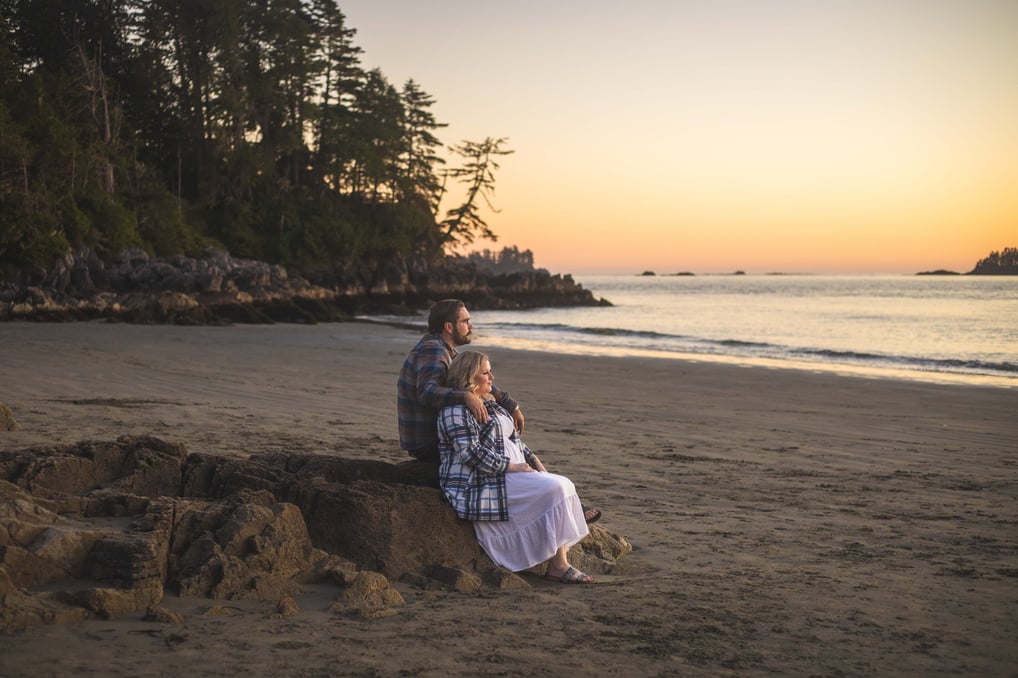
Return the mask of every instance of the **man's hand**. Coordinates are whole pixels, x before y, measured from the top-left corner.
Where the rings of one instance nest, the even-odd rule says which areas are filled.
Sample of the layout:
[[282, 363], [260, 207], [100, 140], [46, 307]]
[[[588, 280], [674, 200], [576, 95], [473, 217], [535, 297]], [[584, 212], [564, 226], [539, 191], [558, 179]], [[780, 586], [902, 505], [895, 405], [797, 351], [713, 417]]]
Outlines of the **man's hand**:
[[533, 461], [537, 471], [542, 472], [547, 472], [542, 462], [535, 456], [533, 457]]
[[471, 413], [482, 426], [488, 421], [488, 413], [481, 398], [475, 394], [469, 392], [465, 392], [464, 397], [464, 403]]
[[510, 463], [507, 468], [507, 472], [535, 472], [535, 469], [526, 463]]
[[518, 432], [522, 434], [524, 429], [524, 416], [521, 410], [518, 407], [512, 414], [513, 419], [515, 427]]

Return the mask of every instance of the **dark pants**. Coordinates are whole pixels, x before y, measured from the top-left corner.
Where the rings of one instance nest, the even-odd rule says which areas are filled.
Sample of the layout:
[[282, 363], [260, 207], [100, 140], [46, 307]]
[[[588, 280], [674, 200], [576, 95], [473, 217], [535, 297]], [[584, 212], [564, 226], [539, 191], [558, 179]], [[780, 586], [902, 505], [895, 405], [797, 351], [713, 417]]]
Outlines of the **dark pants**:
[[422, 462], [435, 463], [440, 463], [440, 456], [437, 444], [432, 446], [430, 446], [409, 451], [409, 454], [417, 460]]

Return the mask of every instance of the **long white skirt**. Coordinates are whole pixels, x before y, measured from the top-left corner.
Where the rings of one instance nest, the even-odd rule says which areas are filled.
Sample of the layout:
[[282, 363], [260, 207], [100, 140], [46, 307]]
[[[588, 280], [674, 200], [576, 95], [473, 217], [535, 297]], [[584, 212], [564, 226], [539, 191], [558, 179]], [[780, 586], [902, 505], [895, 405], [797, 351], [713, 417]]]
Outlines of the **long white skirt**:
[[511, 571], [522, 571], [549, 560], [561, 546], [573, 546], [589, 533], [581, 504], [572, 481], [560, 474], [518, 472], [506, 474], [509, 521], [474, 521], [475, 533], [481, 546], [495, 563]]

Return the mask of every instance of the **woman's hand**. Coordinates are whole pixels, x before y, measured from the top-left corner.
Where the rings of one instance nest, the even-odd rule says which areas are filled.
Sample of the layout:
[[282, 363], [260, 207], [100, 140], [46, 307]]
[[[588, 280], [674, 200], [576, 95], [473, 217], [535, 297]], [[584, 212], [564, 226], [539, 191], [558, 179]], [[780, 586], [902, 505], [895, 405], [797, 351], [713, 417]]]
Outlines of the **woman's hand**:
[[469, 391], [464, 393], [464, 403], [469, 411], [474, 415], [479, 424], [483, 425], [487, 423], [488, 417], [488, 413], [481, 398]]
[[525, 463], [510, 463], [507, 472], [537, 472], [529, 464]]

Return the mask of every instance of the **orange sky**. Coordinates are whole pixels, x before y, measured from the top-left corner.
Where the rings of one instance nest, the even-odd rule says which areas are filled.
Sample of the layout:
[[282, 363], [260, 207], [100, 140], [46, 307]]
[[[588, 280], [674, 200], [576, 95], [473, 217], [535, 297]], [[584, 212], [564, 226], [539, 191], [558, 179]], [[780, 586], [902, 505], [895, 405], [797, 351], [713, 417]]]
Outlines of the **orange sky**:
[[491, 3], [461, 0], [340, 1], [367, 67], [379, 67], [397, 87], [411, 77], [438, 101], [432, 110], [449, 127], [438, 132], [444, 143], [507, 136], [514, 154], [503, 158], [496, 179], [496, 213], [485, 216], [500, 240], [480, 247], [515, 245], [533, 250], [537, 264], [558, 273], [671, 272], [911, 272], [939, 268], [966, 271], [989, 252], [1018, 244], [1018, 2], [1011, 0], [812, 0], [686, 2], [514, 1]]

